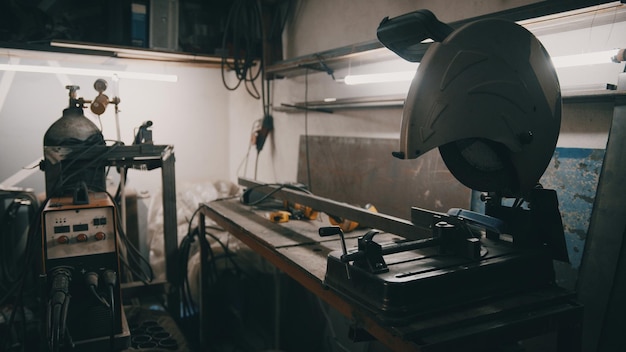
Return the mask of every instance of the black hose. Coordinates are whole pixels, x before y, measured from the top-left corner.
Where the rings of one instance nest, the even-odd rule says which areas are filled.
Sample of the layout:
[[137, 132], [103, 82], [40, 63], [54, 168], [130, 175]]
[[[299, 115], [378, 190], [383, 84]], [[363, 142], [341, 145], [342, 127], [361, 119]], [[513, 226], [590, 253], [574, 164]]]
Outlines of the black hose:
[[56, 352], [60, 349], [65, 331], [64, 330], [69, 302], [69, 284], [72, 277], [70, 269], [66, 267], [56, 267], [51, 270], [52, 281], [52, 285], [49, 297], [50, 325], [50, 334], [49, 338], [51, 350]]

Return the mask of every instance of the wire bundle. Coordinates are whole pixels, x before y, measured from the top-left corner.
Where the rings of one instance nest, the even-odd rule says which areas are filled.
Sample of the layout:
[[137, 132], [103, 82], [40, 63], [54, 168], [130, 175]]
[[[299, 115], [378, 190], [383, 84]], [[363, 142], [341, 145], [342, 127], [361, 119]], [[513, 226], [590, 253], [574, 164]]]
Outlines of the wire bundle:
[[[0, 233], [2, 244], [0, 248], [2, 260], [2, 275], [0, 283], [0, 308], [5, 307], [13, 299], [12, 304], [8, 310], [2, 309], [5, 322], [5, 329], [4, 334], [0, 335], [0, 350], [4, 351], [17, 350], [24, 350], [24, 345], [14, 340], [13, 336], [25, 336], [27, 327], [27, 310], [25, 306], [26, 282], [31, 283], [35, 281], [33, 267], [34, 255], [38, 246], [37, 237], [39, 233], [39, 221], [38, 200], [31, 194], [26, 192], [17, 194], [15, 199], [20, 201], [15, 202], [8, 207], [2, 217], [0, 225]], [[14, 245], [10, 241], [14, 221], [20, 206], [28, 205], [31, 224], [28, 230], [24, 253], [18, 258], [14, 257], [15, 250]], [[21, 317], [20, 332], [14, 330], [14, 323]]]
[[[218, 260], [225, 259], [231, 264], [237, 274], [245, 274], [234, 259], [236, 255], [216, 236], [211, 233], [205, 231], [205, 236], [201, 236], [200, 230], [197, 226], [192, 228], [194, 220], [201, 208], [197, 208], [189, 221], [187, 234], [183, 239], [179, 247], [179, 256], [182, 279], [181, 289], [181, 301], [183, 312], [183, 317], [190, 317], [198, 313], [197, 306], [192, 297], [188, 274], [188, 268], [189, 258], [200, 250], [208, 255], [204, 258], [200, 258], [201, 265], [206, 264], [207, 271], [202, 273], [209, 287], [214, 286], [218, 280], [220, 274], [217, 266]], [[208, 236], [222, 248], [223, 252], [222, 257], [214, 253], [210, 243], [206, 236]], [[196, 245], [196, 238], [199, 240]]]
[[[246, 89], [250, 95], [256, 99], [260, 99], [260, 95], [256, 86], [255, 82], [262, 72], [263, 63], [262, 62], [262, 40], [263, 36], [262, 28], [261, 11], [259, 3], [253, 0], [234, 0], [226, 21], [226, 28], [223, 35], [222, 46], [225, 52], [222, 57], [222, 79], [225, 87], [229, 90], [236, 90], [243, 82]], [[231, 87], [226, 81], [225, 74], [226, 70], [234, 72], [237, 79], [237, 83]], [[255, 60], [260, 60], [261, 63], [254, 73]], [[232, 58], [229, 60], [228, 55]]]

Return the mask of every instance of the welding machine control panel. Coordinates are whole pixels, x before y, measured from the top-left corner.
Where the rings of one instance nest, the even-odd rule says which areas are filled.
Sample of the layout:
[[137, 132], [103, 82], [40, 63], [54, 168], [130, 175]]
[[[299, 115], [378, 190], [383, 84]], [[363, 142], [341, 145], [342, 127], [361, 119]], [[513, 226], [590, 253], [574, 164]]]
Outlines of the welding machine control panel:
[[96, 254], [115, 252], [115, 229], [114, 206], [100, 206], [103, 204], [97, 204], [92, 207], [79, 207], [60, 205], [55, 210], [53, 206], [48, 207], [44, 214], [44, 229], [45, 243], [47, 250], [47, 259], [55, 259], [69, 257], [84, 256]]

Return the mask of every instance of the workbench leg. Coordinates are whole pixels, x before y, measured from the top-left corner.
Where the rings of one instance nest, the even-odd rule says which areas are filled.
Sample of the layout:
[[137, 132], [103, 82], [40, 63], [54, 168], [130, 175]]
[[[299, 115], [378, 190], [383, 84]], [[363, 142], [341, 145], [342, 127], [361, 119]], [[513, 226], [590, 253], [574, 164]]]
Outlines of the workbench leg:
[[280, 348], [280, 343], [281, 319], [281, 273], [278, 268], [274, 267], [274, 350], [279, 352]]
[[577, 323], [560, 325], [557, 330], [557, 352], [582, 352], [582, 322], [581, 320]]

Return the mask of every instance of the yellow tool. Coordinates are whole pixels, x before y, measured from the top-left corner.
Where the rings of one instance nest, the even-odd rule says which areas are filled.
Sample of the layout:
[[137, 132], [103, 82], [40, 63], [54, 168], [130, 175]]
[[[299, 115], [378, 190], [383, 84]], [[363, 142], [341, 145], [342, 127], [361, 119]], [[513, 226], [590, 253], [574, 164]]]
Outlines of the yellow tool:
[[301, 220], [305, 219], [308, 220], [316, 220], [318, 216], [318, 212], [312, 208], [298, 203], [293, 204], [293, 205], [286, 201], [283, 202], [284, 207], [290, 214], [290, 219]]
[[[329, 222], [335, 226], [339, 226], [344, 233], [352, 231], [358, 228], [359, 226], [358, 222], [347, 219], [343, 219], [329, 214]], [[376, 213], [377, 211], [374, 205], [368, 204], [364, 206], [365, 209]]]
[[281, 211], [270, 212], [269, 217], [270, 221], [271, 221], [275, 223], [281, 223], [289, 221], [291, 214], [291, 212], [279, 210]]
[[294, 213], [302, 214], [301, 215], [302, 217], [307, 219], [310, 220], [316, 220], [318, 216], [319, 212], [315, 210], [310, 207], [306, 206], [296, 203], [293, 207]]

